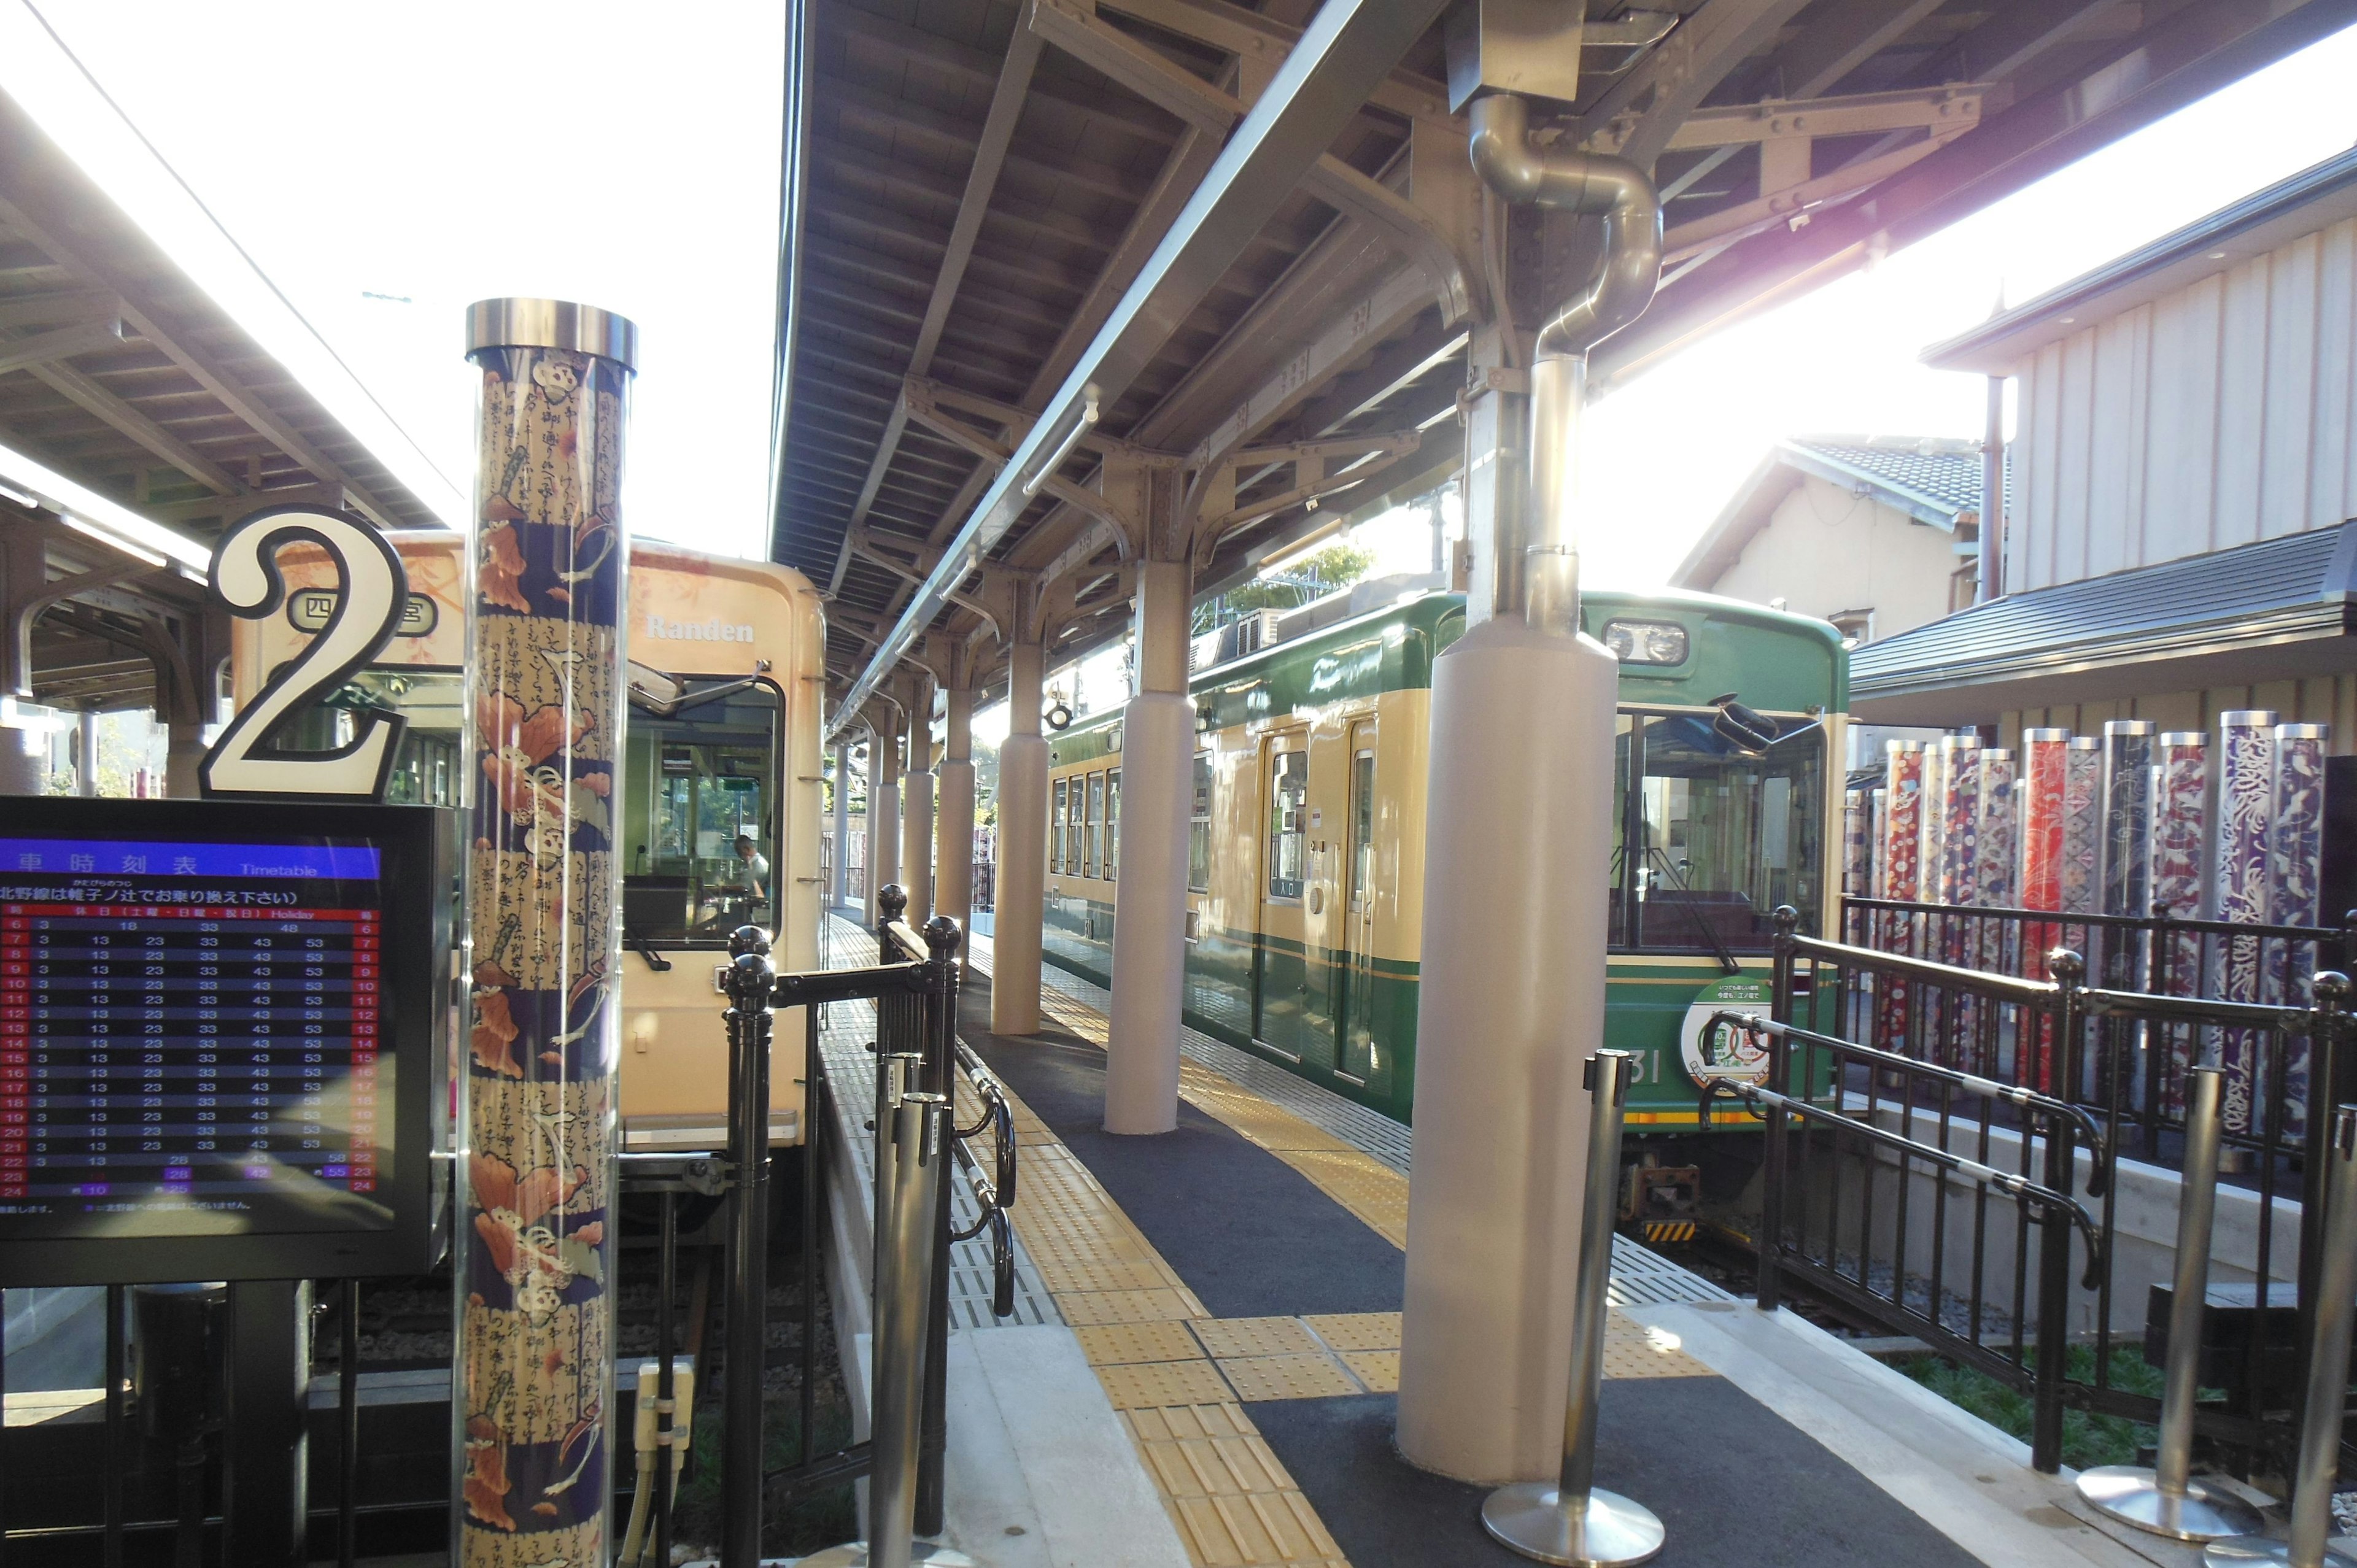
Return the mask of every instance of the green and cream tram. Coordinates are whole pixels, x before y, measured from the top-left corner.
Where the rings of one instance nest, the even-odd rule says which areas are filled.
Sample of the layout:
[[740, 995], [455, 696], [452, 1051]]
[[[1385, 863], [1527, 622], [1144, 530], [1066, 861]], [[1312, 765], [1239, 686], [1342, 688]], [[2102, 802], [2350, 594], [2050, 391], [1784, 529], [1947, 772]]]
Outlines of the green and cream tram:
[[[1187, 1023], [1404, 1121], [1411, 1113], [1422, 907], [1428, 708], [1434, 660], [1465, 627], [1462, 596], [1429, 593], [1196, 673], [1199, 737], [1193, 766], [1186, 1008]], [[1628, 1120], [1640, 1132], [1695, 1130], [1699, 1065], [1694, 1047], [1701, 1019], [1718, 1005], [1766, 1007], [1773, 908], [1793, 905], [1806, 931], [1830, 929], [1836, 887], [1839, 797], [1827, 781], [1841, 762], [1847, 656], [1829, 624], [1734, 600], [1670, 591], [1585, 595], [1584, 628], [1620, 656], [1609, 940], [1607, 1044], [1641, 1055]], [[1045, 947], [1049, 961], [1107, 984], [1117, 862], [1122, 725], [1117, 713], [1079, 723], [1052, 736]]]

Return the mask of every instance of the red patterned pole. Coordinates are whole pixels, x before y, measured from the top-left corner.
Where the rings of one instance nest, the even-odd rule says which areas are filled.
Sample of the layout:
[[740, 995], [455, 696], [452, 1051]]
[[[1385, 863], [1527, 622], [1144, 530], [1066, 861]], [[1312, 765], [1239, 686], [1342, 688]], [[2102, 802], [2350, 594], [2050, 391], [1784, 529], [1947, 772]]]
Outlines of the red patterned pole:
[[473, 1010], [465, 1096], [468, 1178], [460, 1235], [458, 1371], [463, 1474], [457, 1491], [456, 1560], [466, 1568], [603, 1565], [610, 1555], [616, 1109], [617, 860], [611, 851], [620, 757], [628, 542], [618, 499], [636, 328], [603, 310], [547, 301], [496, 299], [469, 308], [468, 355], [481, 370], [469, 662], [473, 797], [468, 883]]

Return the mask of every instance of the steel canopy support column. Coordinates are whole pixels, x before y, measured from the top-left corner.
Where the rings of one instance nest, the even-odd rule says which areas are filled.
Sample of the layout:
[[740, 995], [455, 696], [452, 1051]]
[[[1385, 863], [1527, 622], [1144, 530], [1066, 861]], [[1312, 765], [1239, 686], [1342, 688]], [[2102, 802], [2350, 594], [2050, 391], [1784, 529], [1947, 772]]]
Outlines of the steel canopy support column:
[[971, 684], [970, 656], [962, 650], [954, 658], [952, 682], [946, 691], [947, 726], [943, 755], [938, 775], [937, 864], [934, 912], [957, 923], [962, 938], [971, 923], [972, 908], [974, 827], [976, 811], [976, 774], [972, 759], [971, 730], [976, 694]]
[[619, 863], [611, 842], [622, 751], [626, 532], [619, 503], [635, 328], [600, 310], [548, 301], [500, 300], [469, 309], [468, 354], [481, 371], [473, 561], [468, 895], [474, 1020], [464, 1090], [469, 1155], [457, 1278], [458, 1328], [454, 1401], [461, 1409], [463, 1484], [453, 1478], [457, 1564], [499, 1568], [522, 1562], [606, 1563], [612, 1552], [610, 1441], [614, 1424], [615, 1197]]
[[895, 727], [874, 724], [871, 727], [868, 818], [866, 922], [871, 926], [880, 918], [878, 897], [882, 889], [899, 881], [900, 814], [899, 804], [899, 748], [902, 741]]
[[848, 900], [848, 844], [851, 747], [848, 738], [837, 738], [834, 746], [834, 765], [833, 855], [831, 884], [827, 891], [831, 908], [842, 908]]
[[1148, 560], [1138, 567], [1135, 618], [1136, 694], [1124, 710], [1122, 789], [1104, 1128], [1114, 1133], [1151, 1134], [1176, 1128], [1185, 942], [1187, 853], [1195, 711], [1187, 691], [1191, 573], [1185, 561]]
[[902, 793], [901, 883], [909, 896], [906, 919], [912, 929], [920, 929], [932, 916], [934, 900], [933, 828], [935, 782], [931, 729], [932, 686], [928, 677], [917, 674], [909, 680], [908, 711], [908, 753]]
[[998, 812], [991, 992], [992, 1032], [1003, 1036], [1027, 1036], [1039, 1030], [1044, 896], [1045, 840], [1048, 802], [1048, 746], [1040, 732], [1045, 657], [1042, 643], [1017, 639], [1010, 649], [1009, 730], [999, 755]]

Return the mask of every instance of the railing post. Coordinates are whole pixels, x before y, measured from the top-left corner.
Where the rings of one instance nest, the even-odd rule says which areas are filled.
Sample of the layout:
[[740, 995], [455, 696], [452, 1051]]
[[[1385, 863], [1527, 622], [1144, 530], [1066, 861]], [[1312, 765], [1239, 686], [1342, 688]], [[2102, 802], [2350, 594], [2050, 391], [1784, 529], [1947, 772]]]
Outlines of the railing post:
[[[2036, 1333], [2038, 1361], [2033, 1379], [2032, 1464], [2040, 1472], [2053, 1474], [2061, 1467], [2062, 1394], [2067, 1373], [2072, 1234], [2066, 1215], [2050, 1209], [2040, 1216], [2040, 1249]], [[2079, 993], [2085, 965], [2077, 954], [2065, 950], [2050, 955], [2049, 968], [2057, 987], [2050, 1012], [2055, 1033], [2054, 1055], [2071, 1087], [2037, 1085], [2040, 1090], [2069, 1104], [2077, 1081], [2075, 1041], [2082, 1004]], [[2046, 1115], [2043, 1185], [2064, 1198], [2072, 1194], [2075, 1170], [2072, 1122], [2057, 1113]], [[2024, 1136], [2030, 1134], [2034, 1122], [2025, 1117]]]
[[[1772, 1315], [1781, 1305], [1780, 1254], [1783, 1233], [1783, 1206], [1788, 1155], [1789, 1122], [1780, 1101], [1765, 1111], [1766, 1128], [1763, 1153], [1761, 1235], [1758, 1238], [1756, 1306]], [[1787, 904], [1773, 912], [1771, 1017], [1780, 1023], [1795, 1024], [1793, 990], [1798, 911]], [[1769, 1035], [1767, 1084], [1780, 1095], [1792, 1093], [1790, 1041], [1782, 1033]], [[1809, 1090], [1805, 1083], [1799, 1091], [1805, 1097]]]
[[2134, 1528], [2183, 1541], [2204, 1541], [2258, 1532], [2260, 1515], [2228, 1490], [2192, 1479], [2190, 1466], [2202, 1332], [2213, 1229], [2223, 1074], [2217, 1067], [2196, 1067], [2187, 1076], [2185, 1150], [2162, 1407], [2154, 1466], [2106, 1466], [2083, 1470], [2076, 1487], [2093, 1508]]
[[2289, 1509], [2291, 1518], [2287, 1542], [2245, 1537], [2213, 1544], [2205, 1551], [2204, 1564], [2263, 1562], [2287, 1563], [2297, 1568], [2346, 1568], [2356, 1560], [2328, 1546], [2333, 1526], [2332, 1496], [2337, 1488], [2352, 1346], [2352, 1318], [2357, 1318], [2357, 1105], [2342, 1104], [2330, 1117], [2328, 1165], [2310, 1198], [2326, 1210], [2326, 1245], [2316, 1292], [2319, 1307], [2308, 1350], [2309, 1361], [2302, 1399], [2300, 1445]]
[[880, 964], [892, 961], [888, 928], [905, 918], [909, 895], [899, 884], [887, 884], [877, 894], [877, 909], [875, 914], [875, 934], [878, 946], [877, 961]]
[[878, 1197], [891, 1208], [890, 1240], [877, 1283], [872, 1385], [876, 1393], [871, 1425], [875, 1464], [870, 1481], [866, 1563], [870, 1568], [908, 1568], [912, 1560], [912, 1533], [929, 1534], [919, 1513], [929, 1310], [935, 1261], [933, 1234], [941, 1230], [937, 1170], [949, 1161], [947, 1105], [942, 1097], [920, 1091], [903, 1096], [890, 1128], [877, 1129], [898, 1145], [893, 1192]]
[[768, 955], [769, 933], [748, 925], [731, 934], [726, 1018], [737, 1098], [731, 1109], [732, 1222], [728, 1251], [729, 1285], [725, 1312], [726, 1379], [723, 1392], [721, 1568], [757, 1568], [761, 1559], [763, 1457], [762, 1388], [766, 1314], [770, 1012], [773, 972]]
[[[2350, 980], [2342, 972], [2325, 970], [2311, 980], [2310, 1041], [2309, 1107], [2341, 1103], [2351, 1092], [2341, 1080], [2352, 1066], [2343, 1040], [2349, 1023]], [[2326, 1235], [2324, 1205], [2312, 1197], [2301, 1205], [2296, 1324], [2297, 1344], [2303, 1358], [2312, 1341]], [[2330, 1168], [2329, 1144], [2332, 1118], [2312, 1113], [2306, 1117], [2304, 1171], [2321, 1174]]]
[[[950, 1233], [952, 1226], [952, 1162], [945, 1151], [931, 1173], [937, 1186], [929, 1313], [923, 1359], [922, 1440], [916, 1493], [916, 1529], [921, 1536], [938, 1536], [945, 1523], [946, 1357], [949, 1321]], [[942, 1097], [949, 1111], [948, 1126], [954, 1128], [957, 1015], [963, 933], [954, 919], [936, 915], [921, 930], [930, 953], [923, 1038], [925, 1089]]]
[[1587, 1164], [1575, 1290], [1573, 1339], [1562, 1463], [1557, 1483], [1532, 1482], [1502, 1486], [1485, 1498], [1481, 1516], [1485, 1531], [1512, 1551], [1542, 1562], [1612, 1568], [1646, 1562], [1661, 1551], [1665, 1537], [1662, 1521], [1648, 1509], [1627, 1498], [1594, 1487], [1596, 1431], [1626, 1094], [1636, 1058], [1631, 1052], [1607, 1049], [1587, 1058], [1584, 1075], [1591, 1101]]

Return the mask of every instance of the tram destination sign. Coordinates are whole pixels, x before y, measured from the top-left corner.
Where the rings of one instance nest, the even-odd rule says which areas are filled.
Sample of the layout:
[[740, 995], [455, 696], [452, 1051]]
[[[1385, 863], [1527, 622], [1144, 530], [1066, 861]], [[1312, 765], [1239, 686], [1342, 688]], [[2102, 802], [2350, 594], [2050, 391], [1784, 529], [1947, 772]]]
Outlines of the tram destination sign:
[[371, 1275], [429, 1267], [448, 1178], [432, 1157], [444, 1128], [453, 848], [447, 814], [431, 808], [312, 803], [41, 799], [15, 800], [0, 834], [0, 1283], [15, 1285]]

